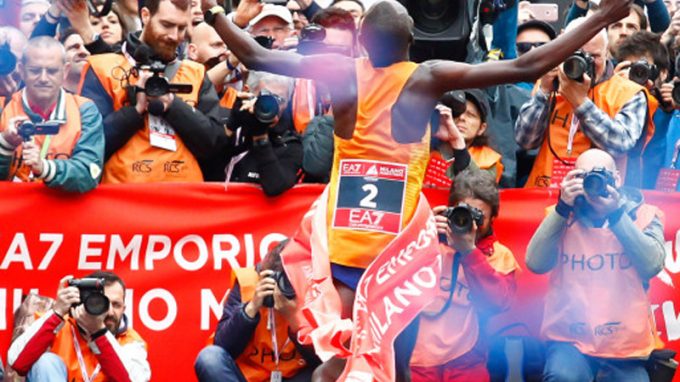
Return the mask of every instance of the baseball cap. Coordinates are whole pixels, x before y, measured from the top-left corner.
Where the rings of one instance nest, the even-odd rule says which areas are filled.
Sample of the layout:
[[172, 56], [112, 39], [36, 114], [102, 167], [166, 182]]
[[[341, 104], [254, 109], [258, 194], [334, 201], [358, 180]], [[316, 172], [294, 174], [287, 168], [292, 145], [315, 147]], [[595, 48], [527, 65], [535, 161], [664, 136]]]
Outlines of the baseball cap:
[[271, 16], [276, 17], [282, 20], [288, 24], [292, 25], [293, 21], [292, 15], [290, 11], [285, 6], [270, 4], [265, 4], [262, 9], [260, 13], [249, 22], [249, 27], [252, 27], [260, 21], [265, 18]]
[[517, 34], [519, 34], [525, 30], [530, 29], [538, 29], [543, 31], [549, 36], [552, 41], [557, 37], [557, 33], [553, 27], [548, 23], [544, 21], [532, 19], [532, 20], [527, 21], [518, 26]]
[[50, 6], [50, 2], [47, 0], [25, 0], [21, 1], [21, 6], [27, 6], [33, 4], [41, 4], [45, 5]]
[[476, 105], [480, 112], [481, 121], [485, 123], [490, 112], [490, 107], [486, 96], [482, 90], [478, 89], [464, 89], [465, 96], [467, 100], [472, 102]]

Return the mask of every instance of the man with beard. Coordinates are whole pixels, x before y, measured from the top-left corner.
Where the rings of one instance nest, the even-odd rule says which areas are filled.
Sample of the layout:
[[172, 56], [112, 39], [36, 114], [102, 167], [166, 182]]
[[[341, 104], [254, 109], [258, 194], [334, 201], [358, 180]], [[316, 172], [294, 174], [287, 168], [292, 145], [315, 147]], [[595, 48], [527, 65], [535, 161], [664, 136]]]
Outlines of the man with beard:
[[69, 66], [69, 69], [65, 76], [63, 86], [64, 89], [72, 93], [77, 93], [82, 71], [91, 53], [85, 48], [85, 44], [81, 36], [74, 29], [69, 29], [60, 35], [60, 40], [62, 43], [66, 52], [66, 60]]
[[[80, 93], [95, 101], [103, 116], [106, 141], [105, 156], [107, 160], [102, 179], [103, 183], [186, 182], [199, 182], [204, 180], [198, 161], [210, 157], [220, 136], [225, 134], [219, 122], [219, 100], [212, 84], [207, 77], [203, 65], [190, 61], [177, 59], [177, 48], [184, 39], [191, 19], [189, 0], [149, 0], [140, 11], [144, 27], [139, 37], [129, 34], [120, 52], [91, 56], [85, 67], [86, 72], [80, 88]], [[170, 92], [159, 96], [147, 95], [144, 88], [147, 80], [152, 74], [146, 68], [151, 61], [159, 62], [166, 67], [163, 76], [172, 82], [192, 85], [191, 93], [182, 94]]]
[[98, 271], [85, 277], [104, 280], [104, 294], [109, 300], [108, 310], [100, 315], [93, 315], [87, 312], [81, 300], [81, 290], [75, 286], [69, 286], [73, 276], [67, 276], [61, 279], [53, 309], [34, 322], [27, 330], [12, 343], [8, 355], [8, 364], [21, 375], [27, 375], [30, 381], [66, 381], [79, 380], [104, 381], [108, 380], [121, 381], [149, 381], [151, 373], [147, 357], [147, 345], [137, 332], [128, 327], [127, 318], [124, 314], [125, 306], [125, 284], [117, 275], [109, 272]]

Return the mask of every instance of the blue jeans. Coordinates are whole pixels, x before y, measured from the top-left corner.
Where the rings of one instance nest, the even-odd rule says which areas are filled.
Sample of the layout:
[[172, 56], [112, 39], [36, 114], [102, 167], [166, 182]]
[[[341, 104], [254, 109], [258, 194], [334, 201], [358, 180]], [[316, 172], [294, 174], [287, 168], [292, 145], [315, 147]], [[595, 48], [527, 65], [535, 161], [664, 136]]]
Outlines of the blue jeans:
[[67, 381], [68, 374], [66, 366], [62, 359], [56, 354], [49, 352], [45, 352], [33, 365], [30, 369], [27, 375], [27, 381], [34, 382]]
[[566, 343], [555, 342], [549, 344], [547, 351], [546, 362], [543, 375], [543, 381], [550, 382], [588, 382], [596, 380], [598, 382], [649, 382], [649, 377], [642, 360], [623, 360], [599, 358], [584, 355], [573, 345]]
[[229, 353], [222, 347], [214, 345], [210, 345], [202, 350], [198, 356], [194, 366], [197, 377], [200, 382], [246, 382], [245, 378]]

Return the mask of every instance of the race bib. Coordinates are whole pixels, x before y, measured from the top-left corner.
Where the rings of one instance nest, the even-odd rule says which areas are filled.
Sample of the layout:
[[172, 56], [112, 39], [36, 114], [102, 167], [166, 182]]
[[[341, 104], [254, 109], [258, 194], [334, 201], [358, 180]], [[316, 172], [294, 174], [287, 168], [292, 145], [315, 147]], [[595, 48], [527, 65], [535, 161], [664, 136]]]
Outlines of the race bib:
[[678, 185], [680, 177], [680, 170], [676, 169], [666, 168], [662, 168], [657, 179], [656, 190], [667, 192], [673, 192], [678, 191]]
[[553, 163], [551, 176], [550, 183], [550, 188], [559, 188], [563, 180], [569, 172], [575, 168], [576, 158], [566, 158], [562, 159], [554, 158]]
[[397, 234], [401, 228], [407, 169], [406, 165], [375, 161], [361, 160], [341, 160], [339, 168], [339, 173], [337, 197], [333, 220], [333, 228], [360, 230]]
[[177, 151], [177, 144], [174, 129], [162, 118], [151, 115], [149, 115], [150, 145], [159, 148], [174, 152]]

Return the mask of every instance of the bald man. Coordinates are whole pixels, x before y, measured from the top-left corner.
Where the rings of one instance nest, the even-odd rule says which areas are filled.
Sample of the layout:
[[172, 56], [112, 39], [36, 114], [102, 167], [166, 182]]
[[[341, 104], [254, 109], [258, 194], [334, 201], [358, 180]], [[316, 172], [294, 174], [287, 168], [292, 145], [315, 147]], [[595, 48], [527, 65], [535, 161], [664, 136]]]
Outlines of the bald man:
[[[334, 132], [337, 137], [327, 203], [328, 251], [334, 283], [343, 303], [342, 317], [351, 317], [356, 288], [364, 271], [413, 218], [418, 208], [424, 173], [429, 157], [429, 123], [432, 111], [445, 91], [463, 88], [482, 88], [497, 84], [533, 80], [557, 65], [609, 24], [627, 15], [631, 1], [601, 0], [602, 10], [573, 31], [542, 47], [533, 50], [515, 61], [498, 61], [475, 65], [433, 59], [418, 65], [409, 61], [409, 48], [413, 40], [413, 21], [404, 6], [394, 0], [375, 3], [365, 14], [360, 28], [359, 41], [368, 51], [368, 58], [355, 58], [332, 54], [302, 56], [292, 52], [265, 50], [229, 20], [215, 0], [202, 0], [207, 22], [212, 24], [231, 50], [247, 68], [318, 81], [329, 89], [335, 122]], [[395, 181], [374, 182], [370, 176], [351, 176], [350, 171], [339, 172], [342, 163], [353, 163], [358, 159], [368, 170], [374, 166], [386, 166], [404, 176]], [[410, 354], [400, 357], [400, 336], [395, 343], [398, 368], [407, 373]], [[369, 218], [368, 226], [351, 218], [358, 213]], [[326, 373], [320, 379], [333, 380], [338, 374]], [[397, 380], [409, 378], [397, 370]], [[414, 344], [403, 343], [404, 350]], [[390, 224], [382, 216], [389, 216]]]
[[542, 335], [549, 340], [544, 376], [545, 381], [649, 381], [643, 362], [654, 349], [656, 329], [650, 316], [651, 309], [647, 294], [648, 281], [663, 269], [664, 257], [663, 214], [657, 207], [645, 204], [641, 192], [636, 189], [621, 188], [621, 179], [613, 157], [600, 149], [589, 149], [576, 159], [576, 168], [568, 173], [561, 184], [560, 198], [556, 206], [543, 221], [529, 243], [526, 255], [526, 265], [532, 272], [541, 274], [550, 272], [550, 285], [545, 301]]
[[[39, 181], [52, 188], [81, 193], [94, 189], [99, 181], [103, 164], [104, 142], [102, 117], [94, 103], [88, 99], [66, 92], [63, 88], [64, 77], [68, 69], [65, 50], [61, 43], [50, 37], [43, 36], [31, 39], [24, 52], [18, 68], [26, 87], [13, 95], [0, 115], [0, 179], [11, 181]], [[27, 123], [38, 124], [48, 124], [54, 127], [51, 134], [38, 134], [27, 136], [20, 134]]]
[[[581, 51], [586, 53], [593, 59], [594, 73], [584, 75], [583, 81], [568, 78], [562, 65], [540, 78], [539, 88], [528, 102], [522, 106], [515, 127], [515, 140], [524, 150], [540, 148], [525, 187], [559, 187], [563, 174], [573, 167], [575, 158], [590, 147], [597, 147], [615, 156], [625, 184], [640, 187], [639, 164], [640, 147], [636, 146], [640, 140], [644, 140], [653, 129], [652, 117], [656, 109], [656, 103], [650, 104], [644, 88], [626, 78], [614, 75], [613, 69], [607, 59], [608, 38], [604, 29], [582, 47]], [[573, 31], [586, 21], [578, 18], [567, 27], [567, 31]], [[559, 81], [559, 89], [554, 88], [555, 79]], [[628, 157], [632, 158], [628, 167]]]

